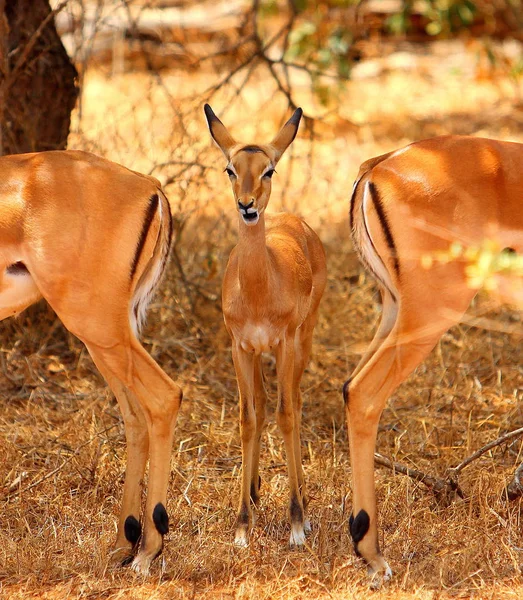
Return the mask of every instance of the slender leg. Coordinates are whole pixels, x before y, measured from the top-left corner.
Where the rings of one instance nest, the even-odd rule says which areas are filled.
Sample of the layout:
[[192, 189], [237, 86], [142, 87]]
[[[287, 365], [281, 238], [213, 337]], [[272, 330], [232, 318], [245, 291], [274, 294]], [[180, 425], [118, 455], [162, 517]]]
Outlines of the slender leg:
[[182, 400], [182, 390], [160, 368], [133, 337], [133, 384], [131, 388], [139, 400], [147, 421], [149, 437], [149, 477], [144, 519], [144, 529], [139, 551], [133, 562], [133, 568], [140, 572], [147, 572], [152, 561], [161, 552], [163, 545], [163, 537], [168, 531], [168, 515], [166, 511], [167, 494], [170, 472], [170, 464], [176, 419]]
[[96, 351], [90, 351], [97, 367], [105, 378], [116, 397], [124, 422], [127, 447], [127, 458], [122, 502], [113, 557], [115, 561], [125, 564], [131, 561], [141, 536], [142, 530], [140, 522], [142, 484], [149, 451], [149, 443], [147, 423], [138, 401], [126, 386], [107, 369], [103, 360], [98, 360]]
[[253, 451], [252, 474], [251, 480], [250, 495], [251, 499], [256, 506], [259, 501], [260, 480], [259, 469], [259, 464], [261, 440], [266, 418], [266, 412], [267, 394], [264, 385], [261, 358], [261, 354], [254, 359], [254, 401], [256, 416], [256, 430]]
[[277, 346], [276, 356], [278, 380], [278, 393], [277, 422], [282, 434], [285, 446], [290, 492], [290, 508], [291, 532], [289, 542], [291, 546], [299, 546], [305, 543], [304, 521], [304, 510], [298, 478], [297, 456], [299, 451], [295, 448], [296, 440], [295, 428], [296, 428], [294, 407], [295, 393], [293, 388], [294, 368], [294, 335], [290, 335]]
[[254, 403], [254, 354], [243, 352], [233, 341], [233, 348], [232, 355], [238, 383], [240, 407], [240, 432], [242, 448], [242, 470], [241, 489], [235, 535], [235, 544], [242, 547], [247, 547], [249, 533], [252, 520], [252, 510], [250, 504], [250, 492], [253, 469], [253, 452], [255, 447], [256, 427], [256, 419]]
[[412, 311], [404, 293], [406, 311], [400, 306], [396, 325], [355, 377], [345, 389], [346, 412], [348, 427], [353, 486], [353, 512], [349, 525], [356, 552], [368, 563], [370, 573], [383, 572], [385, 580], [391, 577], [391, 572], [379, 549], [374, 478], [374, 454], [379, 420], [388, 397], [427, 356], [445, 331], [458, 320], [468, 305], [473, 294], [464, 293], [461, 306], [455, 308], [454, 317], [445, 316], [434, 321], [435, 314], [424, 314], [422, 299], [418, 297], [418, 312]]
[[[167, 489], [170, 471], [170, 460], [175, 423], [182, 397], [181, 389], [165, 374], [134, 337], [130, 336], [130, 345], [118, 345], [111, 348], [101, 348], [91, 343], [87, 343], [88, 348], [101, 372], [108, 375], [109, 383], [115, 385], [115, 380], [121, 381], [127, 390], [123, 395], [117, 384], [113, 390], [120, 401], [124, 396], [128, 400], [133, 397], [138, 400], [147, 428], [149, 443], [149, 480], [146, 503], [143, 519], [143, 530], [138, 552], [133, 562], [133, 569], [146, 574], [153, 559], [161, 552], [163, 545], [163, 537], [168, 531], [168, 516], [166, 510]], [[136, 422], [131, 428], [130, 440], [138, 441], [138, 446], [130, 449], [129, 456], [133, 462], [133, 470], [127, 472], [126, 478], [130, 507], [124, 506], [123, 510], [135, 510], [142, 472], [145, 433], [136, 434]], [[133, 514], [124, 515], [123, 511], [119, 522], [123, 522], [124, 534], [126, 538], [137, 525], [133, 520], [131, 526], [128, 517]]]

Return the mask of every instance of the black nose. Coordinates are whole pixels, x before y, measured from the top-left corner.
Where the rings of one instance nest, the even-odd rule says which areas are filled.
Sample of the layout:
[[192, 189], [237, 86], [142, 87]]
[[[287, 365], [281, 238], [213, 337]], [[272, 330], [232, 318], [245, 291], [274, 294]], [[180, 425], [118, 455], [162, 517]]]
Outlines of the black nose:
[[247, 205], [245, 205], [240, 201], [238, 201], [238, 205], [240, 209], [245, 210], [246, 210], [252, 207], [254, 203], [254, 200], [250, 200], [252, 201]]

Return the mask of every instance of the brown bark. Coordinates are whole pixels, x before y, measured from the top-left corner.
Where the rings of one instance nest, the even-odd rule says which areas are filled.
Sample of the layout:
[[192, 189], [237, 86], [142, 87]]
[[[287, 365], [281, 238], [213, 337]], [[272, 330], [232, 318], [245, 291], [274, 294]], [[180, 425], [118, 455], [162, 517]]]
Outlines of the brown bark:
[[78, 94], [76, 69], [71, 63], [54, 26], [53, 14], [47, 0], [0, 0], [0, 154], [8, 154], [65, 148], [70, 124], [70, 116]]

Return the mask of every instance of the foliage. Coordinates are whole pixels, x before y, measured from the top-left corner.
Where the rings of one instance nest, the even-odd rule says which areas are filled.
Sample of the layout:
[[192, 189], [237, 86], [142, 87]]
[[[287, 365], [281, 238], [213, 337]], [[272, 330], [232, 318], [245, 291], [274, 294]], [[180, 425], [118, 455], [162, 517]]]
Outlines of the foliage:
[[439, 252], [434, 255], [423, 255], [422, 263], [425, 268], [430, 268], [434, 261], [443, 264], [457, 260], [462, 260], [466, 263], [465, 270], [470, 288], [479, 290], [483, 289], [489, 292], [498, 292], [498, 276], [508, 277], [513, 283], [512, 292], [523, 292], [522, 284], [523, 278], [523, 256], [507, 249], [500, 248], [498, 244], [488, 239], [478, 246], [466, 246], [458, 242], [453, 242], [447, 252]]
[[[416, 40], [429, 41], [433, 39], [454, 37], [464, 31], [481, 36], [497, 36], [518, 35], [523, 21], [523, 6], [521, 0], [501, 0], [495, 4], [484, 0], [401, 0], [380, 10], [380, 2], [369, 4], [361, 0], [288, 0], [284, 2], [276, 0], [254, 1], [252, 7], [259, 25], [288, 16], [283, 36], [275, 40], [281, 57], [275, 61], [287, 70], [298, 69], [308, 72], [312, 89], [320, 103], [325, 106], [338, 97], [339, 93], [350, 76], [354, 62], [363, 57], [360, 47], [372, 39], [376, 41], [391, 36], [403, 36], [413, 34]], [[266, 56], [265, 50], [274, 45], [267, 35], [263, 34], [264, 28], [259, 26], [260, 44], [257, 55]], [[518, 66], [513, 78], [519, 78]]]
[[470, 0], [424, 0], [415, 3], [411, 0], [404, 0], [402, 7], [399, 11], [390, 16], [388, 20], [388, 26], [391, 32], [398, 34], [407, 32], [411, 27], [414, 10], [426, 20], [425, 30], [428, 35], [433, 36], [442, 34], [449, 35], [469, 26], [473, 23], [475, 16], [478, 12], [477, 2]]

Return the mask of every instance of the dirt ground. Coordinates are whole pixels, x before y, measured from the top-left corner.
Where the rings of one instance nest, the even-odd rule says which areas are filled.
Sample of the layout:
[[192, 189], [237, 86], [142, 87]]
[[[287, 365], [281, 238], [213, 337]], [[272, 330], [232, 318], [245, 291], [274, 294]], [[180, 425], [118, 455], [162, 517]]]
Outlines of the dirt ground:
[[[446, 133], [465, 133], [523, 142], [522, 86], [501, 63], [489, 66], [480, 43], [456, 42], [423, 46], [398, 46], [392, 54], [360, 64], [341, 94], [339, 106], [314, 123], [312, 144], [310, 127], [304, 127], [274, 176], [271, 209], [297, 211], [319, 232], [327, 251], [329, 276], [313, 347], [314, 356], [304, 378], [303, 457], [311, 498], [312, 533], [304, 550], [288, 549], [287, 479], [281, 438], [271, 413], [262, 449], [262, 499], [248, 549], [238, 550], [232, 543], [241, 464], [236, 383], [219, 304], [221, 276], [236, 235], [234, 209], [220, 154], [211, 146], [203, 117], [201, 94], [218, 73], [162, 71], [161, 81], [142, 72], [98, 68], [87, 71], [81, 107], [75, 116], [69, 147], [89, 149], [132, 168], [160, 176], [175, 207], [176, 241], [167, 276], [152, 306], [143, 342], [159, 364], [184, 387], [185, 400], [179, 415], [174, 446], [168, 510], [172, 524], [163, 553], [147, 579], [111, 565], [110, 556], [123, 484], [125, 452], [122, 421], [114, 400], [81, 343], [66, 332], [47, 306], [38, 306], [0, 329], [0, 390], [0, 598], [162, 599], [166, 598], [249, 599], [385, 598], [431, 600], [451, 598], [509, 599], [523, 597], [523, 558], [522, 499], [508, 502], [503, 489], [522, 459], [520, 438], [492, 450], [466, 468], [459, 479], [466, 498], [445, 506], [423, 484], [379, 466], [376, 470], [383, 548], [395, 574], [391, 584], [377, 592], [369, 592], [365, 570], [353, 553], [347, 523], [351, 508], [350, 473], [341, 388], [368, 342], [380, 313], [376, 284], [362, 270], [350, 245], [347, 219], [349, 192], [361, 161], [421, 138]], [[391, 399], [381, 421], [377, 450], [385, 456], [438, 477], [498, 435], [523, 426], [523, 326], [519, 312], [494, 308], [481, 296], [463, 323], [446, 334], [436, 349]], [[240, 93], [221, 91], [210, 102], [237, 137], [247, 142], [268, 141], [288, 114], [285, 103], [259, 74]], [[304, 81], [296, 78], [297, 99], [309, 116], [323, 114]], [[268, 356], [265, 365], [274, 410], [274, 360]]]

